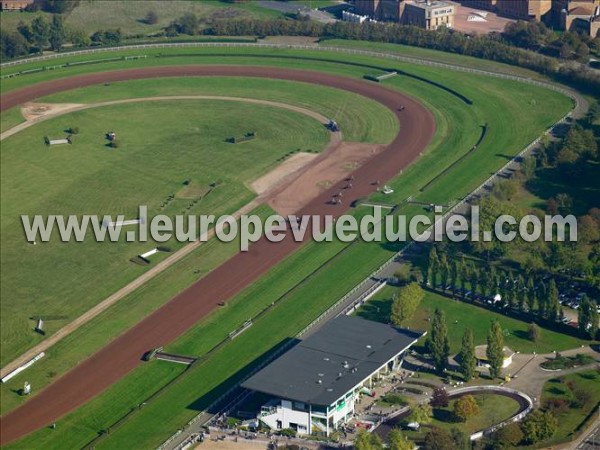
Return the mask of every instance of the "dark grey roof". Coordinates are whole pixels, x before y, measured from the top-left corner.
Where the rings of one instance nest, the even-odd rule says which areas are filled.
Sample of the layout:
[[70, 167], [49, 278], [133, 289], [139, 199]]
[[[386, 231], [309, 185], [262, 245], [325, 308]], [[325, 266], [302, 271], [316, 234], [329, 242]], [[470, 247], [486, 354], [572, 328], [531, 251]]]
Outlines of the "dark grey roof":
[[320, 329], [243, 383], [242, 387], [278, 397], [318, 405], [330, 405], [365, 379], [385, 363], [412, 345], [423, 334], [351, 316], [340, 316], [330, 321]]

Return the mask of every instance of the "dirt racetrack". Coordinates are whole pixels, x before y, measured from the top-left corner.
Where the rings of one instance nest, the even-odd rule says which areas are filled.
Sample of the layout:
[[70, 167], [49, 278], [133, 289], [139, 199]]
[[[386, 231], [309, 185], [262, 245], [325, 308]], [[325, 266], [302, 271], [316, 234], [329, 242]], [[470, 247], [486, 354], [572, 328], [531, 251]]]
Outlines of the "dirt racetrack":
[[[50, 424], [102, 392], [142, 363], [141, 357], [148, 349], [169, 344], [217, 307], [218, 303], [230, 299], [300, 247], [303, 242], [296, 242], [289, 233], [280, 243], [273, 243], [263, 239], [251, 246], [248, 252], [237, 254], [184, 291], [23, 404], [0, 419], [1, 434], [0, 444], [4, 445]], [[238, 76], [280, 79], [317, 84], [350, 91], [378, 101], [394, 112], [401, 124], [400, 131], [391, 144], [366, 161], [353, 172], [353, 188], [345, 191], [343, 205], [330, 205], [329, 200], [345, 186], [346, 182], [336, 183], [312, 200], [297, 214], [338, 216], [346, 212], [352, 200], [369, 196], [376, 188], [375, 179], [383, 183], [396, 175], [424, 151], [435, 132], [435, 122], [432, 114], [416, 100], [372, 82], [311, 71], [247, 66], [170, 66], [97, 73], [45, 82], [2, 95], [0, 110], [4, 110], [56, 92], [97, 84], [146, 78], [198, 76]]]

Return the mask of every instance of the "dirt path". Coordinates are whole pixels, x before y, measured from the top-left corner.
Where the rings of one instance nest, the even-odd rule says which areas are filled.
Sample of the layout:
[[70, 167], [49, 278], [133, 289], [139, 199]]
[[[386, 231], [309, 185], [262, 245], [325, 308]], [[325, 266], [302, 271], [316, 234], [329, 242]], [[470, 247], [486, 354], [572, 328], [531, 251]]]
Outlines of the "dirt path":
[[[277, 102], [246, 98], [214, 96], [162, 96], [119, 100], [90, 104], [49, 104], [27, 103], [22, 108], [27, 110], [28, 120], [4, 132], [0, 137], [0, 141], [36, 124], [59, 116], [77, 111], [90, 109], [113, 105], [154, 101], [177, 100], [218, 100], [265, 105], [294, 111], [313, 118], [323, 124], [327, 123], [328, 119], [322, 115], [309, 109]], [[89, 310], [46, 339], [30, 349], [3, 367], [0, 371], [0, 378], [4, 376], [42, 352], [46, 352], [49, 348], [97, 316], [123, 298], [186, 256], [201, 245], [203, 241], [198, 241], [188, 244]], [[272, 179], [269, 183], [263, 182], [261, 195], [232, 214], [236, 218], [249, 213], [259, 205], [275, 197], [275, 191], [282, 181], [287, 180], [287, 176], [293, 175], [306, 165], [294, 168], [276, 179]], [[341, 140], [341, 133], [331, 133], [330, 142], [322, 154], [328, 157], [331, 149], [336, 148]], [[206, 238], [212, 238], [215, 230], [210, 230]], [[38, 114], [32, 114], [31, 111], [38, 111]]]
[[[273, 243], [263, 238], [249, 248], [248, 252], [238, 253], [103, 348], [57, 380], [21, 406], [0, 419], [2, 430], [0, 444], [4, 445], [53, 422], [102, 392], [142, 363], [140, 358], [147, 349], [169, 344], [217, 307], [219, 303], [233, 297], [307, 242], [309, 235], [301, 242], [296, 242], [288, 232], [281, 242]], [[377, 101], [392, 111], [403, 124], [393, 142], [352, 172], [354, 180], [352, 189], [347, 189], [344, 206], [328, 204], [331, 197], [345, 187], [345, 182], [334, 184], [300, 210], [297, 214], [322, 216], [328, 214], [338, 217], [347, 211], [348, 206], [353, 200], [367, 196], [375, 191], [374, 180], [386, 182], [417, 158], [429, 143], [435, 131], [435, 122], [432, 114], [417, 101], [401, 93], [367, 81], [311, 71], [247, 66], [166, 66], [98, 73], [50, 81], [8, 93], [0, 98], [2, 110], [60, 91], [102, 83], [153, 77], [212, 76], [237, 76], [281, 79], [318, 84], [354, 92]]]
[[59, 103], [55, 104], [27, 102], [22, 106], [22, 113], [26, 121], [0, 134], [0, 141], [1, 141], [30, 127], [44, 121], [66, 114], [78, 111], [108, 106], [124, 104], [157, 101], [180, 100], [212, 100], [240, 102], [263, 105], [290, 110], [296, 112], [306, 115], [318, 121], [323, 124], [327, 124], [329, 119], [322, 115], [312, 110], [289, 104], [258, 99], [238, 97], [199, 95], [188, 95], [184, 96], [168, 96], [146, 97], [116, 100], [104, 102], [87, 104], [63, 104]]

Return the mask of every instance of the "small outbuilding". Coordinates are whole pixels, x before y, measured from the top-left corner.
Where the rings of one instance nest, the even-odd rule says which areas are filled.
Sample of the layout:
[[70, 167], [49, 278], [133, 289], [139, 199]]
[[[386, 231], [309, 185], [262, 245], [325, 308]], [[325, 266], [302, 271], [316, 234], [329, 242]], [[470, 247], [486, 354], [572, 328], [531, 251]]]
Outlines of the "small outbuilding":
[[[477, 362], [478, 367], [484, 367], [489, 368], [489, 362], [487, 356], [487, 345], [481, 345], [475, 347], [475, 355]], [[513, 357], [516, 353], [506, 346], [503, 348], [504, 354], [504, 359], [503, 363], [502, 368], [508, 368], [512, 363]]]

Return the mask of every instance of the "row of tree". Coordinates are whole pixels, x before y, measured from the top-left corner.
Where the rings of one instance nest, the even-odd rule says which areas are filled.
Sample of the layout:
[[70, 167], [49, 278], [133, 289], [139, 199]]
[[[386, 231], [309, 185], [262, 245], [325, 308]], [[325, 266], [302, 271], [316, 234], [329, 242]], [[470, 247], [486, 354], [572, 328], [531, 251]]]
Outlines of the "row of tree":
[[[430, 354], [435, 368], [439, 373], [443, 373], [447, 369], [449, 365], [450, 350], [447, 325], [443, 310], [436, 308], [432, 320], [431, 329], [426, 344], [426, 351]], [[504, 359], [504, 338], [502, 329], [498, 321], [494, 320], [491, 324], [487, 338], [486, 356], [489, 367], [490, 376], [494, 378], [501, 376]], [[470, 328], [466, 328], [463, 335], [461, 348], [456, 358], [459, 364], [459, 370], [466, 382], [476, 377], [476, 373], [477, 362], [473, 333]]]
[[502, 62], [528, 68], [544, 74], [555, 76], [581, 89], [592, 91], [600, 90], [600, 75], [582, 64], [575, 63], [568, 65], [559, 63], [557, 59], [512, 45], [505, 39], [497, 35], [483, 35], [469, 36], [443, 28], [434, 31], [430, 31], [416, 27], [387, 23], [369, 23], [357, 24], [345, 22], [338, 22], [326, 24], [317, 23], [312, 21], [240, 19], [241, 20], [215, 20], [202, 32], [206, 34], [231, 36], [238, 35], [256, 35], [260, 36], [281, 35], [293, 35], [360, 40], [401, 44], [429, 48]]
[[527, 22], [521, 21], [517, 21], [508, 23], [501, 36], [506, 40], [518, 46], [565, 59], [576, 59], [586, 63], [589, 59], [590, 51], [597, 53], [600, 52], [600, 38], [574, 32], [566, 31], [558, 33], [549, 28], [542, 22], [531, 21]]
[[[455, 427], [448, 431], [448, 430], [434, 426], [431, 426], [425, 435], [421, 447], [425, 450], [467, 450], [471, 448], [468, 436], [459, 429]], [[354, 450], [382, 450], [385, 448], [392, 450], [414, 450], [415, 444], [409, 440], [397, 429], [392, 429], [388, 435], [386, 445], [375, 433], [369, 433], [363, 430], [359, 432], [354, 442]]]
[[[513, 448], [519, 445], [530, 445], [550, 439], [555, 435], [558, 428], [558, 422], [551, 411], [534, 410], [522, 422], [510, 424], [500, 429], [477, 444], [476, 448], [488, 450], [497, 450]], [[433, 408], [448, 408], [450, 401], [449, 396], [444, 387], [436, 387], [433, 392], [429, 404], [419, 404], [413, 405], [409, 420], [424, 425], [429, 425], [429, 430], [420, 444], [420, 448], [427, 450], [466, 450], [472, 448], [468, 435], [457, 427], [447, 430], [431, 425], [434, 416]], [[396, 450], [412, 450], [416, 445], [408, 439], [397, 429], [393, 429], [387, 436], [387, 445], [375, 434], [360, 430], [354, 442], [354, 450], [381, 450], [385, 448]], [[471, 395], [465, 395], [454, 401], [452, 408], [452, 414], [457, 421], [464, 422], [480, 414], [480, 408], [475, 398]]]
[[[454, 258], [449, 261], [445, 253], [438, 254], [434, 245], [429, 254], [425, 283], [433, 288], [437, 286], [442, 290], [448, 292], [454, 297], [470, 301], [479, 298], [483, 301], [494, 301], [497, 305], [528, 313], [533, 319], [545, 321], [552, 325], [564, 317], [564, 312], [559, 299], [559, 291], [554, 278], [546, 281], [532, 274], [525, 279], [521, 273], [516, 274], [502, 270], [498, 270], [493, 267], [482, 267], [473, 263], [467, 263], [464, 258]], [[595, 337], [598, 331], [598, 316], [595, 302], [584, 295], [581, 301], [579, 313], [580, 317], [579, 327], [582, 336], [591, 339]]]
[[22, 22], [18, 24], [16, 32], [0, 31], [0, 50], [3, 58], [13, 58], [33, 53], [39, 53], [46, 49], [50, 49], [54, 51], [60, 51], [67, 42], [78, 48], [87, 47], [91, 45], [118, 45], [122, 39], [122, 34], [120, 29], [100, 30], [90, 35], [80, 30], [73, 30], [66, 28], [61, 15], [55, 14], [49, 22], [44, 16], [38, 16], [29, 24]]

